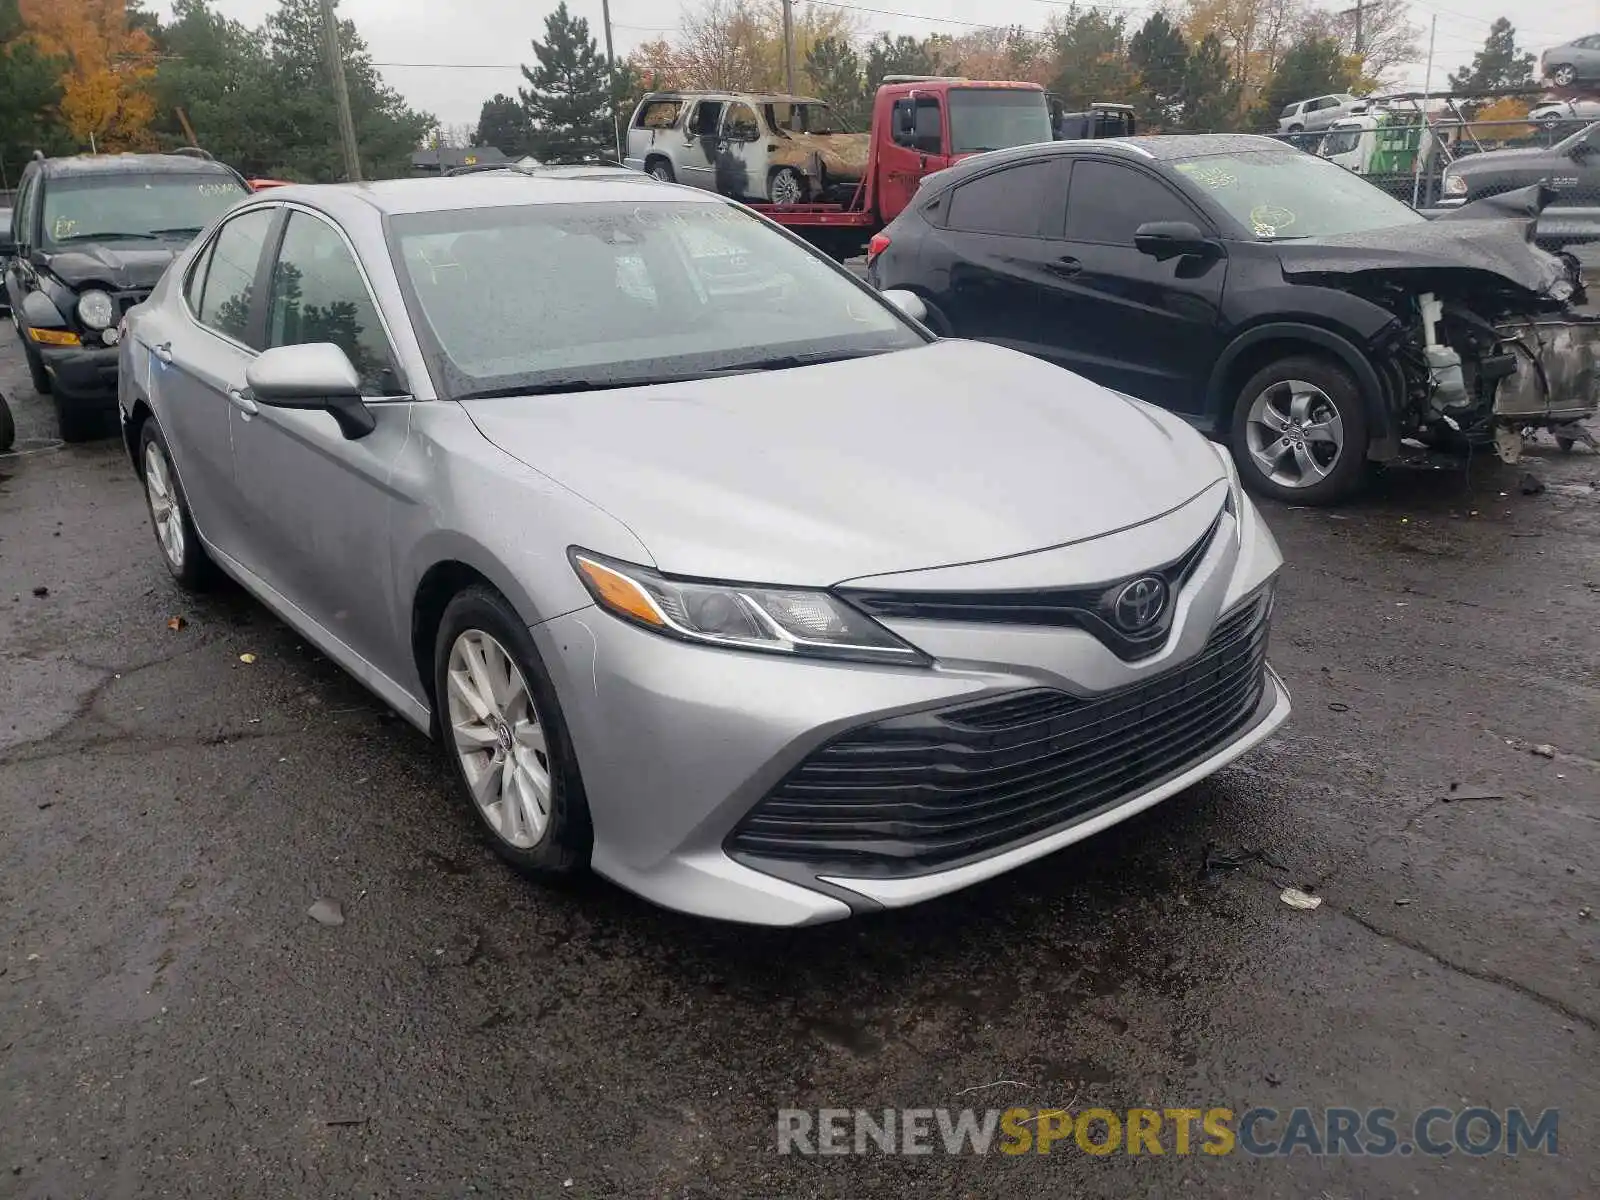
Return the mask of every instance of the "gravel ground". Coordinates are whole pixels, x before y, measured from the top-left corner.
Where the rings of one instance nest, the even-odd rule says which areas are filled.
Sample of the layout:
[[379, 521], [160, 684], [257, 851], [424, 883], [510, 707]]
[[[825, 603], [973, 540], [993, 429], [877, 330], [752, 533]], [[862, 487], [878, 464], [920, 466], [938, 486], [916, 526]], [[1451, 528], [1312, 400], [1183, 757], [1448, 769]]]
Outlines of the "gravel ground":
[[[986, 1197], [1178, 1195], [1245, 1197], [1571, 1197], [1600, 1194], [1600, 885], [1600, 455], [1536, 447], [1529, 465], [1548, 490], [1523, 496], [1519, 469], [1478, 462], [1469, 474], [1388, 472], [1365, 500], [1335, 512], [1268, 507], [1287, 559], [1272, 652], [1298, 706], [1286, 731], [1212, 780], [1089, 842], [957, 896], [884, 917], [792, 933], [713, 925], [662, 912], [601, 882], [541, 891], [501, 869], [452, 795], [436, 751], [236, 588], [198, 602], [179, 595], [160, 568], [137, 483], [115, 441], [61, 448], [9, 337], [0, 351], [0, 386], [17, 408], [24, 452], [0, 460], [0, 1197], [50, 1197]], [[1383, 1157], [1090, 1156], [1063, 1142], [1050, 1155], [799, 1157], [775, 1153], [777, 1108], [1026, 1107], [1465, 1107], [1560, 1109], [1559, 1154]], [[342, 927], [308, 919], [319, 898], [343, 904]], [[1291, 883], [1324, 898], [1313, 912], [1280, 901]]]

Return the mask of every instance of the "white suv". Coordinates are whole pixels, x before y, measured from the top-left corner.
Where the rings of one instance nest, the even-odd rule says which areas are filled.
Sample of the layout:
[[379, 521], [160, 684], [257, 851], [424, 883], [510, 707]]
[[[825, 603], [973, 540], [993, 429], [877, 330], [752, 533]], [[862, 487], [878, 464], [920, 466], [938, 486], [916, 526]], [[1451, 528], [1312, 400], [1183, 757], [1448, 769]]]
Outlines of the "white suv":
[[1296, 102], [1287, 106], [1280, 112], [1278, 133], [1294, 133], [1324, 129], [1339, 119], [1360, 114], [1366, 110], [1367, 102], [1348, 94], [1332, 94]]

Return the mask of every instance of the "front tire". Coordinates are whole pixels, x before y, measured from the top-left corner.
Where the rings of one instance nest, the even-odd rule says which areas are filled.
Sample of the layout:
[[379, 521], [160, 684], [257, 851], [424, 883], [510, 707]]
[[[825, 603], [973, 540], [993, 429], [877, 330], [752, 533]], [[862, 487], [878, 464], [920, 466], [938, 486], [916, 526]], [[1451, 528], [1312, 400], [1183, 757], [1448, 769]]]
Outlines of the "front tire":
[[175, 581], [188, 592], [205, 591], [215, 582], [217, 571], [199, 539], [181, 483], [174, 468], [169, 447], [152, 415], [141, 425], [139, 441], [139, 471], [144, 487], [153, 529], [163, 561]]
[[435, 713], [460, 791], [482, 824], [496, 853], [524, 874], [545, 880], [572, 877], [587, 866], [592, 845], [592, 828], [575, 755], [559, 703], [527, 627], [505, 599], [488, 587], [474, 586], [457, 595], [445, 609], [434, 644]]
[[52, 384], [41, 355], [19, 322], [16, 329], [23, 346], [24, 354], [33, 388], [39, 395], [49, 395], [52, 391]]
[[13, 416], [3, 395], [0, 395], [0, 452], [9, 451], [14, 443], [15, 437], [15, 425]]
[[94, 412], [86, 412], [67, 403], [58, 394], [54, 401], [59, 435], [65, 443], [80, 443], [92, 440], [101, 433], [101, 425]]
[[1344, 369], [1327, 359], [1311, 355], [1293, 355], [1278, 360], [1258, 371], [1245, 383], [1234, 404], [1229, 442], [1243, 482], [1256, 493], [1292, 503], [1311, 505], [1334, 503], [1350, 494], [1363, 478], [1368, 440], [1366, 411], [1357, 383]]

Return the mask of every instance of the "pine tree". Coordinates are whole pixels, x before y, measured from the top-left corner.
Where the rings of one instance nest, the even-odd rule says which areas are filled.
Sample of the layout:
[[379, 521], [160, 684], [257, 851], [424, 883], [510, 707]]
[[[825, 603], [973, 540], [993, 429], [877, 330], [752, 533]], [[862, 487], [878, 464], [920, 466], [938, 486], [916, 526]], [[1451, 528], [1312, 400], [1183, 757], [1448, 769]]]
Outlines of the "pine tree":
[[807, 52], [804, 68], [806, 78], [817, 96], [827, 102], [833, 110], [856, 128], [864, 128], [870, 119], [870, 99], [865, 90], [861, 58], [846, 37], [830, 37], [818, 39]]
[[606, 58], [598, 53], [586, 19], [571, 15], [564, 0], [546, 19], [545, 42], [532, 42], [538, 65], [532, 69], [525, 65], [521, 69], [530, 86], [518, 92], [532, 122], [531, 154], [543, 160], [615, 155], [612, 121], [610, 74]]
[[519, 158], [528, 153], [532, 137], [532, 125], [527, 110], [519, 100], [502, 94], [497, 94], [483, 104], [474, 138], [475, 145], [495, 147], [510, 158]]
[[1182, 128], [1189, 132], [1217, 132], [1236, 128], [1239, 112], [1239, 87], [1221, 39], [1214, 33], [1209, 33], [1195, 46], [1188, 59], [1181, 110]]
[[1144, 123], [1156, 122], [1164, 126], [1179, 120], [1189, 66], [1189, 50], [1183, 36], [1162, 12], [1156, 11], [1128, 42], [1128, 56], [1139, 77], [1141, 98], [1138, 105]]
[[1517, 52], [1515, 30], [1507, 18], [1502, 17], [1493, 21], [1482, 50], [1476, 53], [1470, 65], [1449, 76], [1450, 89], [1459, 92], [1472, 92], [1531, 85], [1534, 81], [1534, 54]]

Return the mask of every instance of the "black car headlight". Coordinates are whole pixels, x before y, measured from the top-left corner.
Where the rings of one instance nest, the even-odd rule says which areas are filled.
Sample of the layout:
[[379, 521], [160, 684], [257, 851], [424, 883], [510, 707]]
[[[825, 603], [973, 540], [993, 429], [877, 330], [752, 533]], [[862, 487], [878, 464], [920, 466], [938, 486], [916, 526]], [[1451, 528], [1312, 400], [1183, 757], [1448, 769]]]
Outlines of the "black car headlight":
[[573, 548], [569, 553], [574, 569], [597, 604], [617, 617], [660, 635], [717, 647], [814, 657], [910, 665], [927, 664], [926, 656], [865, 614], [826, 591], [670, 577], [654, 570]]
[[78, 317], [86, 328], [98, 332], [106, 329], [112, 325], [116, 316], [115, 306], [112, 299], [106, 292], [98, 290], [88, 290], [79, 297], [76, 308]]

